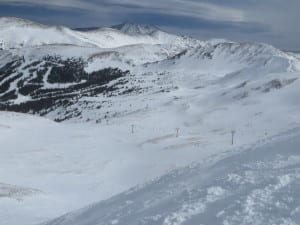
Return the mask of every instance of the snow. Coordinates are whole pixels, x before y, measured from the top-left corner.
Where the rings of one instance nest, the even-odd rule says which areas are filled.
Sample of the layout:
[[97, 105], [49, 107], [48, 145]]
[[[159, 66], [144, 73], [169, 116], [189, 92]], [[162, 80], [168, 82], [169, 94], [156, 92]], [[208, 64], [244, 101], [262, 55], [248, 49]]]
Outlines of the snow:
[[[38, 190], [37, 194], [22, 197], [22, 201], [17, 201], [13, 198], [1, 198], [0, 204], [2, 223], [14, 225], [39, 223], [100, 200], [104, 200], [133, 186], [144, 183], [171, 170], [194, 163], [206, 164], [257, 145], [279, 139], [284, 133], [299, 127], [299, 79], [288, 85], [265, 93], [254, 89], [262, 86], [275, 78], [289, 79], [299, 77], [299, 73], [280, 73], [258, 78], [248, 82], [242, 90], [235, 88], [240, 82], [230, 83], [227, 95], [222, 96], [224, 90], [217, 84], [201, 89], [192, 89], [197, 85], [196, 78], [169, 93], [130, 95], [115, 97], [113, 107], [101, 109], [97, 111], [83, 111], [84, 118], [97, 118], [102, 110], [114, 112], [126, 110], [132, 111], [115, 118], [111, 118], [99, 124], [93, 122], [85, 123], [75, 123], [71, 121], [62, 124], [34, 116], [4, 112], [0, 113], [0, 137], [1, 147], [0, 171], [1, 183]], [[259, 163], [265, 166], [280, 170], [288, 166], [297, 165], [300, 156], [290, 155], [287, 161], [277, 156], [273, 163], [268, 161]], [[227, 189], [217, 184], [205, 188], [207, 203], [215, 201], [227, 193]], [[256, 183], [257, 178], [250, 171], [245, 175], [230, 171], [232, 182], [240, 184]], [[184, 213], [192, 211], [196, 215], [205, 208], [202, 200], [187, 210], [187, 206], [175, 213], [190, 218]], [[231, 129], [237, 130], [235, 144], [231, 146]], [[249, 90], [247, 98], [236, 99], [232, 97]], [[179, 137], [176, 138], [176, 127], [180, 127]], [[134, 127], [134, 134], [130, 133], [132, 123]], [[145, 110], [135, 111], [136, 106]], [[260, 164], [252, 166], [262, 168]], [[210, 174], [200, 173], [205, 177]], [[221, 121], [217, 118], [227, 118]], [[97, 101], [104, 100], [100, 97]], [[284, 178], [280, 183], [285, 182]]]
[[[162, 224], [167, 225], [188, 224], [297, 224], [299, 217], [299, 153], [300, 101], [299, 90], [300, 84], [299, 57], [292, 53], [285, 53], [269, 45], [257, 43], [238, 43], [225, 40], [209, 40], [205, 42], [169, 34], [155, 28], [127, 24], [117, 29], [104, 28], [82, 32], [62, 27], [52, 27], [14, 18], [0, 18], [0, 36], [5, 42], [5, 50], [0, 52], [0, 68], [17, 56], [24, 56], [24, 64], [14, 72], [23, 72], [24, 77], [28, 76], [29, 70], [21, 68], [48, 55], [59, 55], [65, 58], [80, 57], [87, 62], [86, 71], [90, 72], [109, 67], [115, 67], [130, 71], [127, 85], [138, 90], [131, 93], [109, 97], [103, 94], [95, 97], [82, 97], [78, 103], [67, 108], [58, 108], [41, 117], [10, 112], [0, 112], [0, 225], [20, 225], [39, 224], [88, 205], [89, 207], [68, 214], [47, 224], [52, 225], [82, 225], [119, 224]], [[62, 112], [76, 108], [81, 112], [81, 118], [74, 117], [63, 123], [53, 122]], [[19, 93], [15, 103], [27, 102], [30, 98]], [[49, 84], [45, 75], [43, 88], [58, 88], [57, 84]], [[9, 91], [17, 88], [17, 80], [10, 84]], [[236, 131], [233, 145], [231, 145], [231, 130]], [[67, 87], [73, 83], [60, 84], [59, 88]], [[17, 33], [21, 34], [16, 38], [10, 38]]]
[[[52, 27], [34, 23], [25, 20], [21, 20], [16, 18], [8, 18], [2, 17], [0, 20], [0, 36], [5, 45], [5, 49], [14, 48], [19, 48], [25, 46], [31, 46], [46, 45], [60, 43], [60, 44], [89, 45], [88, 43], [85, 43], [80, 40], [78, 40], [70, 34], [70, 30], [68, 28], [60, 27]], [[19, 38], [15, 38], [16, 33], [21, 34]]]
[[[146, 44], [166, 44], [174, 41], [178, 45], [192, 45], [190, 44], [200, 43], [200, 41], [169, 34], [162, 31], [157, 30], [154, 35], [151, 33], [141, 33], [144, 35], [134, 35], [111, 28], [101, 28], [84, 32], [76, 30], [72, 30], [66, 27], [59, 26], [48, 26], [17, 18], [9, 17], [0, 17], [0, 33], [1, 41], [4, 42], [5, 49], [16, 48], [50, 45], [70, 45], [90, 47], [109, 48], [114, 48], [127, 45]], [[21, 34], [18, 38], [14, 38], [16, 33]]]
[[[89, 207], [65, 215], [45, 224], [50, 225], [72, 225], [75, 220], [77, 225], [94, 225], [109, 224], [109, 221], [117, 221], [121, 224], [160, 224], [167, 225], [190, 224], [219, 224], [238, 225], [255, 224], [259, 225], [268, 224], [299, 224], [299, 206], [300, 202], [298, 197], [300, 177], [299, 173], [300, 165], [299, 157], [300, 131], [299, 129], [285, 135], [282, 139], [247, 150], [210, 164], [199, 164], [173, 171], [156, 180], [130, 190], [105, 201], [94, 204]], [[289, 160], [296, 157], [293, 166], [289, 166]], [[276, 168], [279, 156], [282, 163], [280, 168]], [[260, 164], [267, 165], [264, 169], [259, 168]], [[133, 203], [129, 205], [125, 204], [129, 199]]]
[[156, 32], [161, 31], [159, 28], [153, 25], [146, 25], [130, 23], [124, 23], [122, 24], [113, 26], [112, 28], [122, 31], [124, 33], [135, 36], [138, 35], [151, 35]]

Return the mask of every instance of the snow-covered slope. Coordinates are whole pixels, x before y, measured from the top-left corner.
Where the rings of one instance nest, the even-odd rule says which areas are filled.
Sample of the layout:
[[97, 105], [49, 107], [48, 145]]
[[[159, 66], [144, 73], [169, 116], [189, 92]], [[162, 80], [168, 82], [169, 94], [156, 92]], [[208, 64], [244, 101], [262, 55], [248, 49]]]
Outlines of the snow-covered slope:
[[229, 42], [214, 44], [207, 42], [205, 45], [185, 51], [180, 54], [176, 57], [160, 62], [159, 68], [168, 67], [174, 71], [184, 73], [188, 67], [189, 72], [205, 74], [209, 80], [216, 77], [233, 76], [239, 76], [244, 75], [252, 76], [250, 79], [254, 76], [261, 76], [267, 73], [279, 72], [294, 71], [299, 69], [299, 61], [295, 56], [289, 55], [267, 44], [251, 43], [239, 43]]
[[160, 30], [159, 28], [153, 25], [145, 25], [130, 23], [124, 23], [122, 24], [116, 25], [111, 28], [113, 28], [121, 31], [130, 35], [136, 36], [137, 35], [151, 35], [155, 33], [155, 32], [159, 32]]
[[283, 224], [294, 225], [298, 224], [300, 217], [300, 201], [299, 197], [300, 183], [300, 154], [299, 149], [300, 141], [299, 130], [288, 133], [293, 136], [283, 140], [277, 140], [264, 146], [254, 147], [241, 153], [226, 158], [215, 163], [206, 163], [211, 159], [206, 159], [204, 163], [177, 170], [151, 182], [118, 195], [107, 200], [68, 214], [44, 224], [49, 225], [105, 225], [109, 224], [136, 225], [140, 224], [149, 225], [157, 224], [164, 225], [194, 224], [213, 225], [227, 224], [234, 225], [250, 225]]
[[[58, 46], [16, 49], [9, 51], [1, 51], [8, 57], [2, 57], [3, 62], [2, 73], [0, 80], [0, 98], [2, 102], [0, 108], [22, 112], [31, 112], [40, 114], [59, 121], [69, 120], [82, 121], [90, 120], [103, 122], [106, 118], [121, 117], [133, 111], [143, 111], [146, 105], [153, 104], [150, 100], [145, 104], [145, 98], [150, 95], [155, 96], [162, 102], [171, 101], [173, 95], [189, 95], [189, 92], [182, 92], [182, 90], [193, 90], [198, 87], [195, 93], [199, 97], [201, 92], [205, 93], [202, 97], [214, 96], [216, 90], [222, 90], [219, 99], [228, 98], [225, 93], [232, 92], [232, 87], [244, 84], [234, 92], [236, 96], [242, 96], [246, 97], [250, 94], [260, 94], [259, 89], [266, 90], [265, 86], [270, 86], [270, 90], [284, 88], [298, 79], [299, 59], [292, 55], [285, 53], [266, 44], [236, 43], [221, 43], [214, 45], [208, 42], [198, 47], [188, 48], [182, 48], [177, 45], [128, 45], [116, 48], [104, 49], [67, 46]], [[129, 104], [132, 109], [122, 103], [129, 101], [129, 96], [133, 97]], [[248, 88], [249, 84], [257, 82], [254, 88]], [[159, 97], [163, 92], [170, 92], [169, 96], [163, 93], [163, 98]], [[240, 99], [232, 95], [232, 99]], [[84, 105], [80, 102], [84, 97]], [[81, 93], [80, 98], [77, 93]]]
[[124, 46], [128, 45], [147, 44], [153, 44], [151, 45], [160, 44], [175, 44], [184, 47], [192, 44], [194, 42], [198, 43], [192, 39], [189, 40], [185, 38], [173, 35], [158, 31], [152, 34], [142, 34], [137, 33], [136, 35], [130, 35], [121, 31], [115, 29], [109, 28], [100, 28], [100, 29], [77, 33], [78, 36], [84, 40], [86, 40], [102, 48], [112, 48]]
[[[217, 160], [250, 148], [255, 144], [276, 140], [288, 131], [300, 128], [300, 103], [299, 90], [300, 86], [299, 57], [291, 53], [286, 53], [266, 44], [252, 43], [239, 43], [223, 40], [201, 41], [170, 34], [151, 26], [125, 24], [112, 28], [105, 28], [80, 31], [67, 28], [46, 26], [15, 18], [1, 18], [0, 40], [5, 36], [4, 50], [0, 50], [0, 110], [28, 113], [36, 116], [7, 112], [0, 113], [0, 225], [31, 225], [57, 217], [65, 213], [108, 198], [129, 188], [160, 176], [172, 170], [201, 162], [210, 171], [220, 171], [215, 175], [226, 176], [220, 169], [222, 163]], [[163, 212], [166, 219], [173, 209], [179, 210], [181, 199], [176, 189], [173, 197], [180, 202]], [[200, 170], [198, 174], [191, 175], [191, 179], [202, 176], [201, 166], [195, 166]], [[218, 180], [210, 179], [204, 182], [217, 182], [222, 189], [227, 190]], [[207, 200], [207, 195], [198, 194], [196, 198]], [[202, 184], [195, 182], [198, 188], [211, 188]], [[274, 185], [272, 178], [265, 180], [266, 184]], [[151, 215], [150, 209], [146, 207], [144, 215]], [[230, 137], [235, 130], [234, 146]], [[238, 194], [228, 187], [227, 193]], [[205, 164], [213, 159], [215, 166]], [[178, 173], [190, 173], [187, 168]], [[203, 201], [204, 207], [210, 207], [208, 202]], [[260, 188], [260, 181], [252, 187]], [[157, 194], [149, 189], [149, 196]], [[234, 208], [241, 209], [242, 202]], [[158, 204], [166, 203], [164, 198]], [[146, 194], [146, 185], [142, 192]], [[277, 178], [270, 172], [270, 177]], [[288, 209], [294, 208], [288, 204]], [[13, 33], [14, 39], [9, 38]]]
[[72, 45], [80, 45], [91, 46], [91, 44], [79, 39], [75, 36], [73, 31], [67, 28], [63, 27], [53, 27], [35, 23], [24, 19], [6, 17], [2, 17], [0, 20], [0, 41], [5, 49], [14, 48], [20, 48], [24, 46], [36, 46], [53, 44]]

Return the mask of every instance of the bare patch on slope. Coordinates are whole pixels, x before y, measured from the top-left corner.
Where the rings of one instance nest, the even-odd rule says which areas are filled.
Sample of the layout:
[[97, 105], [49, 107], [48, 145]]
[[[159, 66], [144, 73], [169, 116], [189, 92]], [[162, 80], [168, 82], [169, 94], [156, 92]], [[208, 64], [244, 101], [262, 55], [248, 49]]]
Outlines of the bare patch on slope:
[[11, 198], [16, 200], [21, 201], [27, 196], [42, 194], [43, 192], [39, 190], [18, 186], [8, 184], [0, 183], [0, 199], [3, 198]]

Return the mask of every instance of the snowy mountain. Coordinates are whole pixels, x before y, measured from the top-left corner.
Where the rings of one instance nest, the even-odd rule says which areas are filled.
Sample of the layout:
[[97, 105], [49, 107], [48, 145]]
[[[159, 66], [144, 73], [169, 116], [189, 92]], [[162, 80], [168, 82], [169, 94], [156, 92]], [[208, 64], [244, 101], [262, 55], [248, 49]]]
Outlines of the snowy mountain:
[[[149, 33], [151, 27], [140, 27], [137, 25], [126, 25], [126, 27], [116, 27], [116, 29], [110, 28], [101, 28], [84, 31], [74, 30], [66, 27], [58, 26], [49, 26], [36, 23], [22, 19], [10, 17], [2, 17], [0, 20], [0, 37], [5, 49], [49, 45], [69, 45], [90, 47], [109, 48], [120, 47], [120, 46], [140, 44], [166, 44], [171, 43], [168, 41], [174, 41], [178, 44], [182, 45], [186, 45], [190, 42], [194, 42], [195, 40], [180, 37], [163, 32], [158, 30], [153, 33]], [[18, 38], [14, 38], [16, 33], [19, 34]], [[132, 33], [136, 30], [137, 34], [135, 35]]]
[[[218, 39], [204, 41], [167, 33], [154, 26], [131, 24], [122, 24], [110, 28], [76, 29], [44, 25], [17, 18], [0, 18], [0, 111], [0, 130], [0, 169], [0, 225], [25, 225], [41, 223], [96, 202], [101, 202], [48, 223], [60, 225], [74, 224], [83, 225], [114, 224], [195, 224], [196, 220], [204, 224], [253, 224], [252, 218], [256, 218], [256, 224], [296, 224], [298, 214], [298, 201], [295, 196], [299, 183], [299, 157], [296, 150], [300, 124], [300, 100], [299, 96], [300, 78], [300, 56], [291, 52], [285, 52], [263, 43], [241, 43]], [[123, 193], [138, 184], [139, 187]], [[287, 145], [288, 150], [281, 147]]]
[[[88, 120], [101, 121], [108, 117], [121, 117], [126, 114], [129, 108], [120, 106], [119, 99], [128, 99], [128, 96], [141, 96], [130, 105], [137, 105], [133, 110], [143, 110], [146, 104], [136, 102], [145, 101], [143, 96], [151, 94], [154, 96], [163, 91], [172, 92], [187, 82], [193, 84], [187, 88], [193, 88], [201, 85], [208, 89], [213, 84], [226, 85], [230, 89], [234, 83], [237, 87], [241, 83], [266, 78], [264, 74], [295, 72], [299, 67], [299, 61], [296, 57], [264, 44], [236, 43], [221, 43], [214, 45], [208, 42], [198, 47], [189, 48], [177, 47], [171, 52], [166, 53], [167, 49], [163, 46], [143, 45], [128, 46], [107, 50], [95, 48], [86, 48], [70, 46], [52, 46], [50, 50], [46, 47], [13, 50], [10, 53], [6, 52], [5, 60], [11, 58], [1, 69], [2, 75], [0, 79], [0, 97], [1, 101], [0, 108], [3, 109], [26, 113], [30, 112], [48, 117], [57, 121], [72, 120]], [[277, 83], [282, 87], [298, 78], [296, 77], [289, 78], [280, 78]], [[102, 107], [105, 103], [112, 106], [119, 105], [110, 111], [108, 107]], [[85, 98], [85, 103], [81, 104], [81, 98]], [[153, 84], [156, 79], [159, 85]], [[271, 78], [269, 82], [273, 82], [275, 78]], [[99, 108], [103, 108], [104, 112]]]
[[131, 23], [124, 23], [117, 25], [111, 27], [113, 28], [121, 31], [124, 33], [135, 36], [138, 35], [152, 35], [157, 32], [161, 32], [161, 31], [158, 27], [151, 25], [143, 25]]
[[[5, 49], [18, 48], [29, 46], [35, 46], [56, 44], [67, 45], [80, 45], [91, 46], [91, 44], [82, 40], [78, 39], [72, 30], [64, 27], [53, 27], [32, 22], [27, 20], [16, 18], [10, 18], [2, 17], [0, 20], [0, 37]], [[20, 34], [16, 37], [16, 34]]]

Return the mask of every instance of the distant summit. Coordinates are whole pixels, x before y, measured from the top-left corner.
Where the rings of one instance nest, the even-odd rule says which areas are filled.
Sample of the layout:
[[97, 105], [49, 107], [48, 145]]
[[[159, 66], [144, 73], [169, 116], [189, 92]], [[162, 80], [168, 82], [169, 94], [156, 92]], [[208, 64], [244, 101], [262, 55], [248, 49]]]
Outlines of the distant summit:
[[72, 30], [84, 32], [88, 31], [92, 31], [100, 29], [102, 27], [85, 27], [81, 28], [72, 28]]
[[131, 23], [121, 23], [123, 24], [116, 25], [111, 27], [111, 28], [119, 30], [123, 32], [124, 33], [131, 35], [150, 35], [158, 31], [162, 31], [156, 26], [152, 25], [148, 25]]
[[45, 26], [47, 25], [42, 25], [40, 24], [26, 19], [14, 17], [0, 17], [0, 25], [1, 27], [6, 26], [4, 27], [11, 26]]

